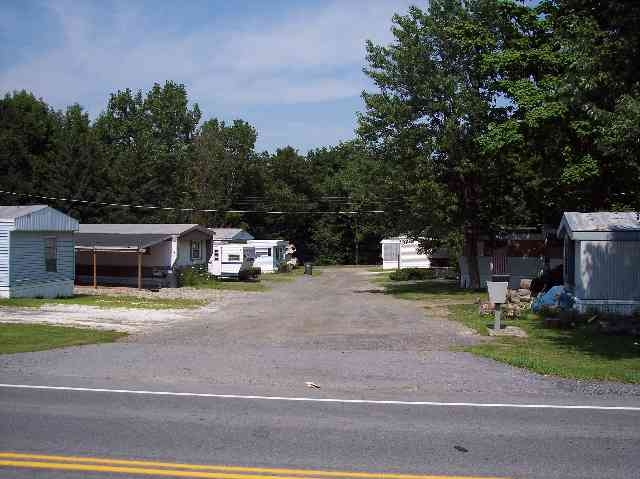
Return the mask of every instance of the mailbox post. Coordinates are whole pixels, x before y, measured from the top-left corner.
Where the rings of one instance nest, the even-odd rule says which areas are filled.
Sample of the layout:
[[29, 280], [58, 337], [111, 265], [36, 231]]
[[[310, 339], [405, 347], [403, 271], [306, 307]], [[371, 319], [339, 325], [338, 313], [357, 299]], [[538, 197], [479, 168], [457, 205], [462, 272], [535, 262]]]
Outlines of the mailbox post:
[[494, 331], [499, 331], [501, 327], [501, 306], [506, 302], [506, 298], [508, 286], [509, 282], [495, 282], [487, 281], [487, 285], [489, 296], [490, 302], [495, 305], [495, 316]]

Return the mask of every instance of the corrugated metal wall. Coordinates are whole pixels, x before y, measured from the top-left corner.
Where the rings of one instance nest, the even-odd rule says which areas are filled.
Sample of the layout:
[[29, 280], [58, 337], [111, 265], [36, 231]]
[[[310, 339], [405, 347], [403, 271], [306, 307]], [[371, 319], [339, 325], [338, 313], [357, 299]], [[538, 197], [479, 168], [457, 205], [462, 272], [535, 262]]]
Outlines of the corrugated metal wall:
[[581, 241], [576, 243], [576, 296], [582, 299], [593, 300], [597, 299], [640, 300], [640, 241]]
[[[11, 287], [21, 287], [44, 283], [73, 280], [75, 276], [75, 257], [73, 237], [71, 233], [47, 232], [31, 232], [13, 231], [10, 235], [11, 246], [10, 251], [10, 281]], [[53, 237], [57, 237], [57, 272], [46, 272], [45, 267], [45, 237]]]

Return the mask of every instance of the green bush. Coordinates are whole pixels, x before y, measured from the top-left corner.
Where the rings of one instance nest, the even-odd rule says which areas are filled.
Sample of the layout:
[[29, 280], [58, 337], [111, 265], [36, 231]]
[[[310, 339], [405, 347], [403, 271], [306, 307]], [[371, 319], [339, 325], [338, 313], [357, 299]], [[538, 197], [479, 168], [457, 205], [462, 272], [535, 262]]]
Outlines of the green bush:
[[178, 269], [176, 273], [177, 283], [179, 287], [194, 287], [204, 285], [216, 281], [216, 278], [208, 272], [206, 263], [201, 265], [195, 265]]
[[394, 271], [389, 275], [389, 279], [393, 281], [400, 281], [421, 280], [434, 279], [436, 278], [436, 274], [433, 270], [429, 269], [421, 268], [408, 268]]
[[244, 268], [239, 271], [238, 276], [238, 280], [243, 281], [253, 281], [258, 280], [262, 270], [258, 267], [250, 267], [248, 268]]

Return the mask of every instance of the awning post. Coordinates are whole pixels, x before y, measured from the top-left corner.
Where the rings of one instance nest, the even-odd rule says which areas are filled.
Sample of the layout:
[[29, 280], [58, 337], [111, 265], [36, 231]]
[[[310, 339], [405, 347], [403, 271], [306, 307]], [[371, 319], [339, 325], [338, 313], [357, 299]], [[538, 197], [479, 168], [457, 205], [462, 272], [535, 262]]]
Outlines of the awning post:
[[139, 250], [137, 255], [138, 259], [138, 289], [142, 289], [142, 254]]
[[94, 246], [93, 251], [92, 257], [93, 273], [93, 288], [97, 290], [97, 254]]

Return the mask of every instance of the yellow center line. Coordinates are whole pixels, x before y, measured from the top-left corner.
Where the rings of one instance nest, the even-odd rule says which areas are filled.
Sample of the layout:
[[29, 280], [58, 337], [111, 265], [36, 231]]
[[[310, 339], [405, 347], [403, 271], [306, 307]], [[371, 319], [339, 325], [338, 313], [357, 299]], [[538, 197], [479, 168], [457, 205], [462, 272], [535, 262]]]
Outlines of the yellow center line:
[[278, 479], [299, 479], [326, 477], [398, 479], [500, 479], [495, 477], [403, 474], [312, 470], [277, 468], [265, 468], [218, 465], [204, 465], [149, 461], [51, 455], [15, 453], [11, 452], [0, 452], [0, 467], [32, 468], [75, 471], [121, 473], [145, 475], [221, 479], [255, 479], [259, 478]]

